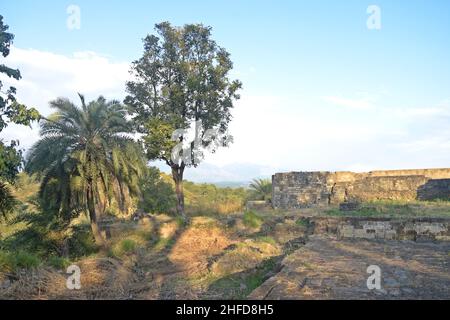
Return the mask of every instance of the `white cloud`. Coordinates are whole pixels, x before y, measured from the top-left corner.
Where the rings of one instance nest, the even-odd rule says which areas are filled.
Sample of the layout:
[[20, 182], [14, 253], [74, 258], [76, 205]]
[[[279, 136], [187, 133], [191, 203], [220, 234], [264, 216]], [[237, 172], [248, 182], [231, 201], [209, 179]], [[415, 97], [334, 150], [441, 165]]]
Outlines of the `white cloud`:
[[[108, 99], [122, 99], [125, 95], [125, 83], [129, 76], [129, 64], [125, 62], [113, 62], [108, 58], [93, 52], [77, 52], [70, 56], [66, 56], [49, 52], [32, 49], [23, 49], [12, 46], [10, 55], [6, 58], [4, 63], [10, 67], [17, 68], [21, 71], [22, 79], [16, 82], [2, 75], [1, 79], [6, 84], [15, 86], [17, 90], [17, 98], [22, 102], [37, 109], [45, 116], [51, 113], [48, 102], [59, 97], [67, 97], [73, 101], [78, 102], [78, 92], [86, 95], [87, 100], [94, 99], [100, 95], [104, 95]], [[23, 126], [11, 125], [0, 134], [4, 140], [20, 139], [22, 147], [28, 148], [38, 139], [37, 125], [32, 129]]]
[[50, 52], [12, 47], [10, 55], [5, 60], [6, 64], [21, 71], [22, 79], [14, 83], [18, 90], [18, 98], [25, 103], [36, 106], [44, 114], [49, 113], [48, 102], [52, 99], [62, 96], [76, 97], [78, 92], [93, 98], [101, 94], [109, 98], [124, 98], [125, 82], [129, 77], [129, 64], [125, 62], [113, 62], [108, 58], [93, 52], [77, 52], [70, 56], [66, 56]]
[[434, 118], [446, 117], [450, 117], [450, 100], [444, 100], [434, 105], [426, 107], [404, 108], [396, 108], [392, 110], [392, 114], [398, 117], [414, 119], [422, 119], [423, 122], [424, 117], [429, 118], [435, 117]]
[[[409, 108], [400, 106], [389, 108], [388, 100], [376, 95], [355, 93], [356, 99], [336, 95], [306, 96], [283, 96], [267, 93], [248, 92], [244, 90], [234, 110], [230, 130], [235, 142], [228, 148], [219, 149], [215, 154], [207, 155], [205, 162], [195, 169], [188, 169], [187, 178], [197, 181], [246, 181], [255, 176], [268, 176], [276, 171], [321, 170], [349, 170], [362, 171], [387, 168], [447, 166], [450, 161], [450, 133], [445, 129], [449, 127], [450, 101], [446, 100], [428, 107]], [[42, 114], [47, 115], [51, 112], [47, 102], [63, 95], [77, 103], [77, 92], [84, 93], [89, 101], [101, 94], [108, 99], [122, 99], [125, 95], [125, 83], [129, 78], [129, 62], [114, 62], [110, 57], [87, 51], [75, 53], [69, 56], [31, 49], [23, 49], [14, 47], [4, 63], [20, 70], [23, 77], [19, 82], [5, 81], [17, 87], [19, 100], [38, 109]], [[39, 138], [37, 128], [32, 130], [26, 127], [11, 125], [0, 134], [5, 140], [20, 139], [22, 147], [27, 148]]]
[[352, 99], [336, 96], [325, 96], [327, 97], [323, 97], [323, 100], [338, 106], [344, 107], [357, 110], [370, 110], [374, 109], [374, 105], [370, 102], [370, 100], [366, 98]]

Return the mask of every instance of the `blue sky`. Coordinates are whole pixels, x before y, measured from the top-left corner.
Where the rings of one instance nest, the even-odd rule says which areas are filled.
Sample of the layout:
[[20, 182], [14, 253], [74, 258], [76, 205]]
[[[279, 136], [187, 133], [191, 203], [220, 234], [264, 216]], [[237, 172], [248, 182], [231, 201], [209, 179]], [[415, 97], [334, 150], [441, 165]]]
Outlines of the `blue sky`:
[[[48, 112], [45, 99], [83, 89], [93, 96], [101, 93], [118, 98], [123, 97], [124, 81], [120, 78], [128, 63], [142, 55], [142, 37], [152, 32], [155, 23], [166, 20], [176, 25], [197, 22], [212, 26], [214, 39], [231, 53], [235, 66], [232, 76], [243, 81], [242, 99], [236, 106], [234, 126], [235, 145], [206, 159], [206, 163], [192, 174], [191, 179], [246, 180], [249, 163], [261, 171], [250, 170], [252, 175], [264, 175], [283, 170], [362, 170], [425, 167], [448, 167], [450, 161], [450, 1], [253, 1], [249, 0], [195, 1], [57, 1], [1, 0], [0, 12], [16, 37], [14, 44], [17, 54], [12, 50], [10, 61], [22, 70], [25, 84], [17, 88], [24, 101], [38, 106], [43, 113]], [[100, 84], [98, 89], [84, 86], [82, 75], [76, 75], [77, 70], [96, 73], [110, 66], [118, 72], [104, 80], [112, 83], [102, 87], [100, 75], [92, 85]], [[79, 6], [81, 13], [81, 29], [68, 31], [66, 8], [72, 4]], [[365, 24], [369, 16], [366, 11], [369, 5], [378, 5], [381, 13], [381, 30], [369, 30]], [[87, 59], [102, 59], [103, 69], [97, 70], [87, 63]], [[35, 57], [42, 57], [49, 69], [43, 68]], [[52, 59], [62, 60], [52, 68]], [[12, 128], [7, 133], [10, 138], [16, 133]]]

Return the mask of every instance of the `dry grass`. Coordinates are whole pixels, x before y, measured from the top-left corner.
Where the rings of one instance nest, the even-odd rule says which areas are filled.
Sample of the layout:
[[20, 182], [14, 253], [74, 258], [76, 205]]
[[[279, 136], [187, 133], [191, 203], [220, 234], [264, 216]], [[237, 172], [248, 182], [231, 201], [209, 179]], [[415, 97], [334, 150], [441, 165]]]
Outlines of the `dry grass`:
[[283, 245], [277, 241], [274, 233], [276, 222], [281, 218], [267, 214], [258, 218], [258, 228], [245, 227], [243, 214], [192, 217], [188, 225], [181, 224], [179, 219], [165, 215], [154, 215], [148, 216], [137, 222], [119, 220], [111, 225], [111, 238], [109, 242], [113, 252], [109, 257], [99, 254], [95, 257], [86, 258], [75, 263], [82, 269], [82, 290], [66, 290], [65, 283], [68, 275], [49, 268], [39, 268], [34, 271], [28, 270], [8, 276], [12, 283], [7, 289], [0, 289], [0, 297], [6, 299], [191, 299], [201, 299], [220, 298], [222, 293], [229, 298], [237, 297], [244, 298], [253, 288], [261, 283], [275, 266], [273, 259], [283, 254]]
[[66, 288], [66, 283], [68, 275], [50, 268], [39, 268], [32, 270], [24, 270], [8, 275], [3, 274], [4, 281], [10, 281], [12, 285], [0, 291], [0, 298], [5, 299], [112, 299], [125, 299], [130, 297], [130, 286], [135, 280], [133, 273], [117, 260], [109, 258], [89, 258], [75, 264], [80, 267], [81, 273], [81, 290], [70, 290]]

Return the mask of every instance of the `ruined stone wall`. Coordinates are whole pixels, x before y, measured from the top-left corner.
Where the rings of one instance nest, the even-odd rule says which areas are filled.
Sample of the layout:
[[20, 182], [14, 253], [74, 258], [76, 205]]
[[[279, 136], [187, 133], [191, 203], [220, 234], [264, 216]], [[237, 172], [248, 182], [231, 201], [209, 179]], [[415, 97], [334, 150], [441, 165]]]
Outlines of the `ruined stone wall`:
[[430, 200], [438, 198], [450, 198], [450, 169], [418, 169], [416, 170], [403, 170], [375, 171], [364, 173], [342, 172], [301, 172], [277, 173], [272, 178], [272, 205], [276, 208], [290, 209], [333, 204], [337, 204], [348, 201], [395, 200]]
[[379, 218], [355, 217], [315, 217], [310, 220], [314, 226], [314, 234], [328, 233], [337, 235], [340, 239], [349, 238], [378, 239], [393, 240], [432, 241], [450, 241], [450, 219], [446, 218], [411, 218], [407, 219]]

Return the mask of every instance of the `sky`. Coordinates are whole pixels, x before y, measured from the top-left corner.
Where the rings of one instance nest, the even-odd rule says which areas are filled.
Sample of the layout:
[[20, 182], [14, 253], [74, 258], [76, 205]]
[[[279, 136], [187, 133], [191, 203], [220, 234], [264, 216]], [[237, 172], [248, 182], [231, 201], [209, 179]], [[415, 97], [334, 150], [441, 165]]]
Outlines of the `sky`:
[[[62, 95], [76, 101], [78, 91], [92, 100], [101, 94], [110, 99], [124, 99], [130, 63], [143, 55], [142, 38], [153, 32], [155, 23], [169, 20], [172, 24], [201, 23], [212, 27], [213, 38], [230, 52], [234, 65], [231, 77], [242, 81], [241, 99], [235, 103], [230, 131], [234, 137], [233, 145], [207, 157], [199, 167], [186, 170], [186, 178], [197, 182], [246, 181], [256, 177], [268, 177], [275, 172], [292, 171], [326, 171], [450, 167], [450, 2], [442, 0], [377, 1], [350, 0], [288, 1], [241, 0], [141, 1], [60, 1], [0, 0], [0, 12], [15, 38], [11, 54], [0, 62], [21, 70], [23, 78], [16, 84], [19, 100], [37, 108], [44, 116], [50, 113], [48, 102]], [[0, 134], [1, 139], [19, 139], [25, 149], [39, 138], [38, 129], [11, 125]], [[79, 9], [79, 28], [73, 24], [73, 6]]]

